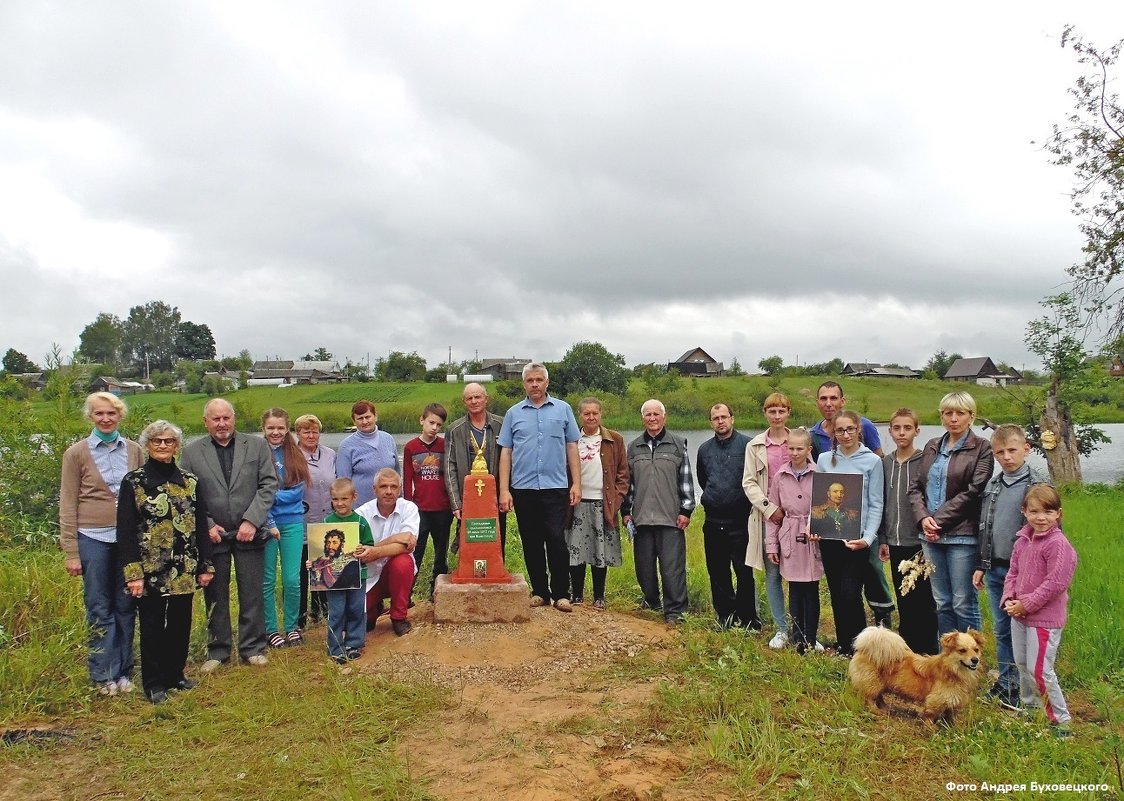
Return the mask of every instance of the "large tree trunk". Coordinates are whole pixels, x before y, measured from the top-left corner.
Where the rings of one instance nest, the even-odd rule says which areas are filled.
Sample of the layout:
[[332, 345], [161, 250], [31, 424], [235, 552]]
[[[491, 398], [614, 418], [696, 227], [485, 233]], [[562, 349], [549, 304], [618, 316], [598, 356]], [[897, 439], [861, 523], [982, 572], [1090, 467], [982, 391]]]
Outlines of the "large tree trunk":
[[1044, 412], [1040, 418], [1041, 441], [1052, 482], [1057, 486], [1082, 481], [1080, 458], [1069, 408], [1057, 399], [1058, 381], [1055, 377], [1047, 392]]

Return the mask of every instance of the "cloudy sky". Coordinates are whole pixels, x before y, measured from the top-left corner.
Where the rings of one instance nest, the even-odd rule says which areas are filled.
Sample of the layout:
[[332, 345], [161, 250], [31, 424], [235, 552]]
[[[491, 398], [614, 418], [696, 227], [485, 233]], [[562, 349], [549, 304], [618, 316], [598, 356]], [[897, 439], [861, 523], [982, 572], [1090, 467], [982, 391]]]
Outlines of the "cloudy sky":
[[101, 310], [125, 317], [130, 306], [160, 298], [213, 330], [220, 354], [292, 358], [321, 346], [354, 360], [417, 349], [433, 366], [448, 354], [558, 359], [575, 340], [595, 339], [633, 363], [668, 360], [699, 344], [720, 360], [751, 366], [774, 352], [790, 363], [840, 358], [921, 365], [937, 348], [1032, 366], [1022, 342], [1024, 324], [1080, 254], [1081, 240], [1066, 195], [1071, 178], [1036, 145], [1065, 117], [1079, 64], [1057, 42], [1065, 22], [1102, 45], [1124, 37], [1124, 3], [787, 4], [542, 2], [405, 3], [349, 2], [50, 3], [11, 0], [0, 5], [0, 272], [5, 282], [0, 351], [12, 346], [39, 362], [54, 341], [68, 352]]

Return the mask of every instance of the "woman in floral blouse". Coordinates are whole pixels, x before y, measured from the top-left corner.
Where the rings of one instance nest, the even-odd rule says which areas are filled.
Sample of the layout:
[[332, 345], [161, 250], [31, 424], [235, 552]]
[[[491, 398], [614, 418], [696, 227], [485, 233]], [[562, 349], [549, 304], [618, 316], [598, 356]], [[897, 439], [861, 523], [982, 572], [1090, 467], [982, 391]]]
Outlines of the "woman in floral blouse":
[[142, 678], [145, 695], [156, 705], [166, 700], [168, 691], [192, 689], [197, 684], [184, 676], [191, 625], [194, 589], [207, 586], [212, 578], [211, 548], [202, 496], [196, 492], [197, 478], [179, 468], [174, 459], [182, 442], [182, 431], [168, 421], [158, 420], [147, 426], [139, 438], [149, 457], [141, 467], [126, 474], [121, 484], [117, 513], [117, 529], [127, 590], [138, 601]]

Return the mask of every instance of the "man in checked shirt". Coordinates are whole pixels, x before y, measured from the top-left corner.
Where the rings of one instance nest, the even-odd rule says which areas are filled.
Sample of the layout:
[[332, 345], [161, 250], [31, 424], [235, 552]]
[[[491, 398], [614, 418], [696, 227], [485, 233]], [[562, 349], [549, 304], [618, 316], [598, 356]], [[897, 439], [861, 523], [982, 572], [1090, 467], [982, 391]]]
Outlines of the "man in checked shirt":
[[679, 624], [687, 608], [686, 544], [685, 532], [695, 505], [694, 486], [685, 438], [665, 429], [666, 410], [661, 401], [651, 398], [640, 407], [646, 432], [628, 445], [627, 456], [631, 474], [630, 488], [621, 510], [624, 521], [630, 530], [635, 529], [634, 552], [637, 579], [644, 597], [644, 606], [662, 612], [670, 625]]

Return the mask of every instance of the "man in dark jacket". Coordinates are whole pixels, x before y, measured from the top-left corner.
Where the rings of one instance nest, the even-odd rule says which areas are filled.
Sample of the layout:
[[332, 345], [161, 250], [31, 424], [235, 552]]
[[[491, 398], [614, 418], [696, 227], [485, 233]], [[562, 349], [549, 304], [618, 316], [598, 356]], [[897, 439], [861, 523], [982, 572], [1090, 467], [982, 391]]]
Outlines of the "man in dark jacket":
[[702, 492], [701, 503], [705, 513], [703, 527], [704, 549], [714, 608], [720, 627], [736, 625], [759, 631], [763, 627], [758, 615], [753, 569], [744, 562], [748, 543], [748, 523], [751, 507], [742, 487], [745, 454], [750, 439], [734, 428], [734, 417], [728, 404], [718, 402], [710, 410], [710, 424], [715, 436], [699, 446], [696, 462], [696, 476]]
[[232, 654], [229, 585], [233, 560], [239, 601], [238, 654], [244, 662], [254, 665], [267, 665], [263, 589], [265, 523], [277, 489], [278, 482], [270, 450], [264, 439], [235, 432], [235, 411], [225, 399], [213, 398], [204, 408], [204, 423], [210, 436], [196, 440], [185, 447], [181, 459], [182, 468], [195, 474], [198, 479], [198, 492], [205, 500], [210, 538], [213, 546], [214, 578], [204, 591], [207, 606], [209, 635], [208, 658], [200, 669], [209, 673], [228, 662]]

